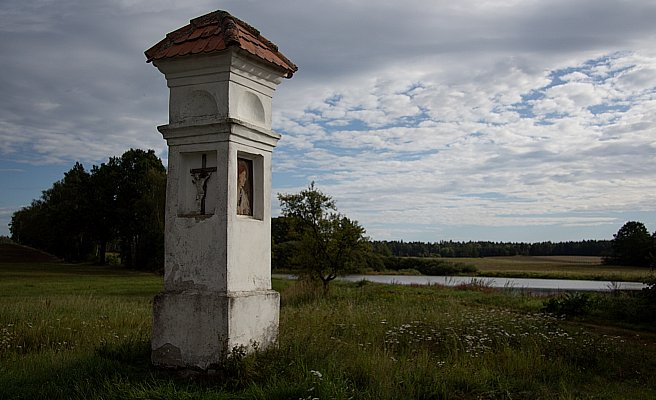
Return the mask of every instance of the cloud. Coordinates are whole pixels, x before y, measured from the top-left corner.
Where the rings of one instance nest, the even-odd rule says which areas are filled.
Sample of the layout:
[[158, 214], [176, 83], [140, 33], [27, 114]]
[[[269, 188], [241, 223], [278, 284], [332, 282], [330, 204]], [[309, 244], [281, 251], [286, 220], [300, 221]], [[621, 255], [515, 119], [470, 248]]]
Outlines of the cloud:
[[[8, 4], [0, 24], [5, 39], [0, 46], [3, 53], [11, 55], [0, 60], [0, 66], [5, 72], [0, 79], [5, 94], [0, 100], [0, 119], [3, 123], [0, 132], [3, 154], [11, 154], [15, 161], [46, 164], [70, 160], [101, 161], [111, 155], [119, 155], [130, 147], [153, 148], [162, 153], [164, 146], [161, 137], [154, 128], [165, 121], [166, 87], [156, 91], [149, 87], [160, 83], [150, 65], [146, 65], [142, 52], [146, 45], [139, 39], [141, 26], [139, 18], [121, 13], [116, 10], [102, 14], [112, 8], [99, 3], [94, 6], [70, 1], [66, 2], [41, 2], [39, 6], [14, 3]], [[111, 25], [104, 21], [112, 18]]]
[[[291, 80], [285, 80], [274, 95], [274, 129], [284, 135], [275, 151], [273, 168], [277, 191], [293, 192], [313, 180], [335, 198], [341, 210], [384, 235], [447, 235], [456, 226], [584, 225], [609, 224], [607, 215], [625, 210], [655, 211], [649, 196], [655, 190], [654, 161], [656, 118], [656, 5], [649, 1], [565, 0], [451, 1], [408, 0], [401, 4], [395, 1], [273, 2], [230, 0], [220, 6], [256, 27], [301, 68]], [[55, 163], [99, 163], [130, 148], [152, 148], [166, 158], [166, 146], [155, 126], [167, 123], [168, 93], [163, 76], [144, 59], [143, 51], [189, 20], [217, 8], [211, 1], [84, 1], [74, 0], [30, 2], [7, 0], [0, 11], [1, 57], [0, 156], [5, 160], [45, 166]]]
[[[642, 70], [655, 60], [630, 53], [580, 60], [534, 76], [516, 66], [502, 71], [490, 66], [494, 80], [474, 79], [475, 83], [451, 83], [429, 74], [405, 87], [378, 85], [376, 79], [358, 86], [358, 91], [333, 89], [331, 95], [305, 109], [305, 114], [291, 113], [283, 127], [294, 125], [283, 153], [278, 156], [287, 170], [307, 169], [347, 211], [366, 225], [402, 224], [409, 221], [426, 226], [472, 225], [498, 227], [527, 224], [534, 225], [591, 226], [604, 225], [616, 219], [602, 214], [619, 209], [653, 209], [648, 205], [654, 174], [635, 160], [654, 160], [654, 104], [639, 99], [654, 91], [654, 87], [640, 89], [626, 84], [634, 70]], [[297, 140], [307, 157], [289, 159]], [[400, 98], [393, 112], [387, 112], [385, 100]], [[493, 197], [462, 194], [492, 192], [505, 194]], [[554, 214], [596, 212], [594, 216], [558, 215]], [[636, 58], [643, 59], [639, 67], [629, 61]], [[365, 119], [359, 112], [362, 108], [370, 111]], [[303, 132], [305, 123], [314, 127]], [[525, 116], [527, 106], [530, 110], [530, 119]], [[487, 72], [479, 71], [477, 77], [485, 76]], [[338, 126], [353, 126], [341, 131]], [[516, 104], [523, 103], [524, 112]], [[340, 122], [329, 128], [333, 120]]]

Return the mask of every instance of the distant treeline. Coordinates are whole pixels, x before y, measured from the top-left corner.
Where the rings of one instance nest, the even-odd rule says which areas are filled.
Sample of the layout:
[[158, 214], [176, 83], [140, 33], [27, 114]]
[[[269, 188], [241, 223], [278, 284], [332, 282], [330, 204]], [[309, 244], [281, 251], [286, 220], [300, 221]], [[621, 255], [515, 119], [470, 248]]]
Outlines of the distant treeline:
[[431, 243], [424, 242], [386, 241], [373, 241], [372, 245], [376, 253], [383, 255], [402, 257], [481, 257], [504, 256], [554, 256], [561, 255], [584, 256], [608, 256], [612, 249], [612, 240], [584, 240], [580, 241], [528, 243], [512, 243], [481, 241], [458, 242], [452, 241], [443, 241]]

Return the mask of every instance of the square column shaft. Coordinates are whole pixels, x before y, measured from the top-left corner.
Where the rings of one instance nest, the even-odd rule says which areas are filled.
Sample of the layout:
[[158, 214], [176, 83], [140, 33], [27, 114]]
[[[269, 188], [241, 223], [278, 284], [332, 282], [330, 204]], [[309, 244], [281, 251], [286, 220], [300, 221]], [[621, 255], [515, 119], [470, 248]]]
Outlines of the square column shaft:
[[152, 362], [158, 366], [206, 369], [221, 362], [234, 347], [265, 348], [277, 340], [279, 313], [279, 294], [271, 289], [271, 154], [280, 136], [271, 131], [271, 99], [282, 73], [233, 49], [216, 54], [157, 60], [153, 63], [165, 75], [170, 89], [169, 124], [158, 127], [169, 147], [165, 237], [165, 263], [164, 292], [155, 297], [152, 348]]

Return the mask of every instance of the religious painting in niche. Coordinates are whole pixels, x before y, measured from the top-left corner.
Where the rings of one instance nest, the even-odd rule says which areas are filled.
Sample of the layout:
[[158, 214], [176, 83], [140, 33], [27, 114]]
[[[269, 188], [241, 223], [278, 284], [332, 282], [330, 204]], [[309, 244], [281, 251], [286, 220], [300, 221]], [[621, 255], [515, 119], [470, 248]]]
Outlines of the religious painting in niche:
[[252, 211], [253, 203], [253, 164], [252, 160], [242, 158], [238, 158], [237, 179], [237, 214], [240, 215], [253, 216], [253, 209]]

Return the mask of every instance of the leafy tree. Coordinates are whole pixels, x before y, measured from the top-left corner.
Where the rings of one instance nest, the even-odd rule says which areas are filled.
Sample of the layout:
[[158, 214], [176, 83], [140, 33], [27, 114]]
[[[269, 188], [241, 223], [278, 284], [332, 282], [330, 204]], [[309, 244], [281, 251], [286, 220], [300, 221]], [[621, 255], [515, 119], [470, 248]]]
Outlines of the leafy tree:
[[44, 191], [40, 200], [33, 201], [31, 205], [20, 210], [13, 215], [11, 225], [12, 238], [17, 242], [41, 249], [68, 261], [81, 261], [87, 258], [93, 246], [92, 238], [88, 235], [88, 217], [91, 211], [88, 199], [89, 175], [80, 163], [76, 163], [71, 170], [65, 173], [63, 179], [54, 183], [50, 189]]
[[288, 269], [293, 267], [293, 258], [296, 251], [297, 243], [292, 230], [292, 218], [282, 217], [272, 217], [271, 224], [271, 230], [272, 252], [271, 256], [272, 264], [272, 269]]
[[91, 218], [91, 222], [89, 227], [90, 233], [98, 244], [98, 265], [106, 265], [106, 254], [108, 244], [117, 237], [118, 229], [118, 213], [117, 202], [119, 185], [122, 178], [119, 159], [114, 157], [109, 159], [108, 163], [103, 163], [99, 166], [93, 166], [91, 171], [90, 180], [90, 189], [89, 193], [94, 212]]
[[624, 224], [614, 236], [612, 243], [612, 252], [610, 256], [604, 259], [607, 264], [641, 266], [649, 266], [654, 245], [652, 237], [643, 223], [635, 221], [629, 221]]
[[324, 291], [328, 290], [330, 282], [340, 274], [355, 270], [362, 264], [364, 256], [371, 251], [368, 240], [364, 235], [365, 231], [358, 223], [338, 213], [333, 199], [316, 188], [313, 181], [308, 187], [297, 194], [278, 195], [283, 214], [290, 226], [289, 231], [294, 240], [295, 250], [290, 262], [300, 267], [312, 278], [322, 281]]
[[82, 261], [88, 259], [97, 246], [99, 263], [104, 264], [107, 243], [121, 241], [121, 259], [126, 266], [158, 270], [163, 264], [163, 241], [166, 171], [160, 160], [152, 150], [147, 151], [131, 149], [119, 157], [110, 158], [108, 163], [93, 167], [89, 174], [79, 162], [48, 190], [44, 191], [40, 199], [13, 214], [10, 228], [13, 240], [45, 251], [70, 261]]
[[19, 243], [47, 251], [51, 246], [48, 244], [50, 236], [48, 226], [48, 221], [46, 221], [45, 204], [43, 200], [33, 200], [30, 206], [24, 207], [13, 214], [11, 219], [10, 226], [11, 238], [14, 242]]
[[116, 210], [118, 235], [121, 241], [121, 260], [125, 266], [149, 269], [157, 269], [163, 266], [164, 247], [164, 220], [166, 177], [166, 171], [161, 161], [152, 150], [129, 149], [120, 158], [112, 161], [118, 165], [120, 175], [116, 195]]
[[73, 168], [64, 174], [64, 180], [56, 182], [46, 195], [49, 200], [47, 202], [51, 220], [52, 228], [57, 230], [57, 247], [61, 248], [65, 259], [71, 261], [82, 261], [87, 259], [93, 247], [92, 239], [88, 233], [89, 217], [92, 212], [88, 194], [89, 184], [89, 174], [80, 163], [76, 162]]
[[385, 242], [378, 241], [374, 241], [373, 243], [372, 241], [372, 251], [376, 254], [378, 254], [384, 257], [388, 257], [393, 255], [391, 249], [387, 246]]
[[649, 265], [652, 269], [652, 274], [656, 268], [656, 231], [652, 234], [651, 249], [648, 258]]

